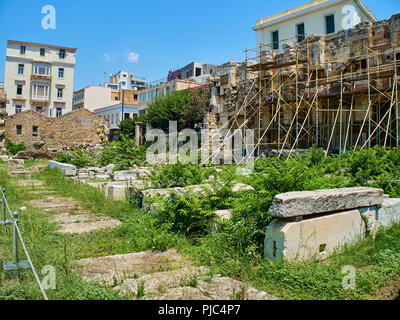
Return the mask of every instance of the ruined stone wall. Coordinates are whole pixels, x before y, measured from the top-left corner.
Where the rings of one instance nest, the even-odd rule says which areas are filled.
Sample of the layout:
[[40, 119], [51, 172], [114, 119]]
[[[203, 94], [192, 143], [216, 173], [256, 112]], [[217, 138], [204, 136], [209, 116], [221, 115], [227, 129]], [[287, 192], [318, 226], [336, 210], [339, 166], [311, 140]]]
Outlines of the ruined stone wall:
[[1, 152], [4, 148], [5, 136], [5, 124], [6, 110], [7, 96], [5, 92], [1, 87], [0, 89], [0, 150]]
[[24, 143], [28, 151], [40, 151], [47, 152], [51, 154], [67, 150], [74, 146], [89, 147], [99, 146], [105, 142], [109, 129], [108, 122], [99, 116], [85, 109], [81, 109], [68, 113], [58, 118], [50, 118], [31, 110], [7, 117], [5, 131], [6, 139], [16, 143]]
[[[269, 50], [265, 47], [249, 51], [256, 55], [247, 59], [247, 63], [229, 62], [218, 67], [212, 80], [214, 84], [211, 94], [211, 109], [205, 120], [205, 127], [218, 129], [224, 127], [239, 127], [246, 120], [246, 128], [260, 129], [260, 143], [267, 149], [279, 148], [291, 149], [294, 144], [296, 149], [303, 149], [315, 146], [336, 150], [364, 143], [370, 138], [370, 145], [396, 146], [397, 142], [394, 114], [394, 109], [388, 116], [387, 109], [394, 105], [391, 101], [395, 95], [392, 90], [396, 69], [398, 76], [400, 71], [400, 13], [387, 20], [375, 22], [364, 22], [351, 29], [328, 35], [313, 35], [298, 43], [290, 43], [283, 45], [280, 51]], [[339, 109], [343, 110], [339, 118], [337, 114]], [[371, 103], [368, 116], [369, 94]], [[395, 59], [398, 65], [395, 69]], [[245, 96], [247, 100], [244, 105]]]

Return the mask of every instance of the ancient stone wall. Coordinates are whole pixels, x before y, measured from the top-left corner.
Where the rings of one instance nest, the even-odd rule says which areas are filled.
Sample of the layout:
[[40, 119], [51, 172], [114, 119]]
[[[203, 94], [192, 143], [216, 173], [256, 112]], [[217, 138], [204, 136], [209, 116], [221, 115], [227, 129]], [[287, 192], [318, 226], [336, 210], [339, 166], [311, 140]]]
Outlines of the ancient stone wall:
[[38, 151], [47, 152], [51, 154], [67, 150], [74, 146], [87, 147], [91, 147], [98, 146], [106, 142], [106, 137], [109, 131], [108, 122], [99, 116], [85, 109], [80, 109], [56, 118], [50, 118], [31, 110], [10, 116], [6, 118], [5, 133], [6, 139], [16, 143], [24, 143], [28, 151]]
[[257, 154], [282, 154], [286, 151], [309, 149], [313, 146], [323, 148], [328, 152], [346, 150], [350, 147], [383, 146], [399, 147], [400, 135], [400, 123], [395, 116], [399, 111], [398, 86], [393, 86], [394, 81], [399, 81], [400, 63], [400, 13], [387, 20], [361, 23], [353, 28], [328, 35], [312, 35], [299, 43], [290, 43], [282, 45], [282, 50], [276, 51], [267, 46], [246, 51], [246, 63], [229, 62], [216, 68], [216, 75], [212, 76], [211, 106], [209, 114], [205, 118], [204, 127], [213, 130], [212, 136], [222, 139], [218, 132], [219, 128], [245, 128], [254, 129], [256, 133]]
[[5, 138], [5, 124], [6, 110], [7, 96], [5, 92], [1, 87], [0, 89], [0, 151], [3, 150], [4, 146]]

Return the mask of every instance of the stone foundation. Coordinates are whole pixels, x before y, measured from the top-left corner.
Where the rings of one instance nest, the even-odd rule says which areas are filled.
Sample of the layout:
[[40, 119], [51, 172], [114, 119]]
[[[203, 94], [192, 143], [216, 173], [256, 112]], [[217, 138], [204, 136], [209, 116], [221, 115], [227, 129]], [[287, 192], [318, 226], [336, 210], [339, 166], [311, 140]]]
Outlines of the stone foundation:
[[339, 251], [346, 245], [354, 244], [370, 235], [374, 237], [381, 227], [390, 227], [396, 223], [400, 223], [400, 199], [383, 198], [383, 190], [368, 188], [346, 188], [328, 190], [299, 192], [276, 195], [269, 213], [277, 218], [266, 228], [266, 234], [264, 246], [264, 254], [266, 258], [275, 261], [283, 257], [290, 261], [302, 261], [310, 259], [322, 260]]

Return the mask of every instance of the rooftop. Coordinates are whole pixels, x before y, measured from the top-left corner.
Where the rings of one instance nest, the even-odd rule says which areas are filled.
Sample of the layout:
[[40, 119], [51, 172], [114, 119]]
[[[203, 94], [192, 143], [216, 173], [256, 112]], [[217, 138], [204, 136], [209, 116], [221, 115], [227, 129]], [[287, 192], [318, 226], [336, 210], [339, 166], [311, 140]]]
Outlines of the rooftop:
[[[257, 29], [263, 25], [270, 24], [275, 21], [287, 17], [288, 19], [290, 18], [304, 14], [304, 13], [314, 9], [316, 10], [338, 4], [348, 0], [313, 0], [309, 2], [297, 7], [283, 11], [283, 12], [276, 14], [264, 19], [257, 20], [256, 25], [253, 29]], [[365, 14], [371, 18], [371, 20], [376, 21], [377, 19], [369, 8], [360, 0], [354, 0], [355, 3], [358, 4]]]
[[76, 48], [61, 46], [60, 46], [45, 44], [35, 43], [22, 41], [12, 40], [7, 40], [8, 44], [16, 44], [33, 46], [44, 47], [54, 48], [58, 49], [62, 49], [71, 50], [75, 52], [78, 49]]

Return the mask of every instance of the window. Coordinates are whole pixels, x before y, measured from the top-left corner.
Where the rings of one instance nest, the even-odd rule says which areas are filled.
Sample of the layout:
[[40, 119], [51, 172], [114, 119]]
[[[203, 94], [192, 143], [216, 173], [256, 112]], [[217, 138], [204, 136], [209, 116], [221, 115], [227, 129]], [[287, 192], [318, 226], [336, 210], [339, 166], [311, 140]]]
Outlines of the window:
[[297, 38], [298, 42], [302, 42], [305, 38], [305, 24], [303, 23], [296, 25]]
[[134, 100], [138, 100], [138, 95], [136, 94], [134, 94]]
[[22, 125], [16, 125], [17, 134], [20, 135], [22, 134]]
[[273, 49], [275, 50], [279, 50], [279, 33], [278, 31], [274, 31], [273, 33], [272, 31], [272, 35]]
[[34, 74], [43, 75], [50, 75], [50, 66], [44, 65], [34, 65]]
[[61, 88], [57, 88], [57, 98], [62, 98], [63, 96], [63, 89]]
[[196, 77], [199, 76], [201, 76], [202, 72], [202, 69], [200, 68], [196, 68]]
[[59, 52], [59, 57], [62, 59], [66, 58], [65, 57], [65, 49], [60, 49]]
[[32, 134], [33, 136], [37, 136], [38, 132], [38, 126], [32, 126]]
[[21, 55], [25, 54], [26, 50], [26, 46], [22, 45], [21, 44], [20, 50], [20, 54], [23, 54]]
[[45, 48], [40, 48], [40, 56], [45, 56]]
[[326, 34], [330, 34], [335, 32], [335, 22], [334, 15], [330, 15], [325, 17], [326, 29]]
[[23, 75], [24, 73], [24, 64], [18, 64], [18, 73], [19, 75]]
[[15, 113], [17, 114], [22, 112], [22, 106], [20, 105], [16, 105], [15, 108]]
[[58, 78], [63, 79], [64, 77], [64, 68], [59, 68], [58, 71]]
[[62, 116], [62, 108], [61, 107], [57, 107], [56, 110], [56, 117], [58, 117]]
[[22, 95], [23, 91], [23, 86], [21, 85], [17, 85], [16, 95], [17, 94], [18, 95]]
[[114, 97], [115, 101], [118, 101], [118, 96], [116, 96]]
[[41, 106], [36, 106], [35, 109], [36, 112], [42, 112], [43, 111], [43, 107]]

